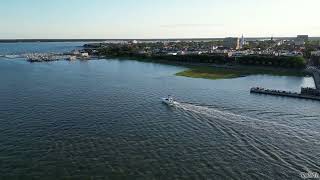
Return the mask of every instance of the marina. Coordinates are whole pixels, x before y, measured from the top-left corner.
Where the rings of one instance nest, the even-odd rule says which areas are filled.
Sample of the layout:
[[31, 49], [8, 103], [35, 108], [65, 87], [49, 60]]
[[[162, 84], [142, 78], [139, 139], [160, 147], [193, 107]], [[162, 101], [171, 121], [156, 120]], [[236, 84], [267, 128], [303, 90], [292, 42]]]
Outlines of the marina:
[[87, 60], [91, 58], [87, 52], [73, 51], [69, 53], [38, 53], [26, 54], [21, 57], [23, 57], [27, 59], [27, 61], [32, 62], [48, 62], [53, 61], [66, 60], [71, 61], [79, 59], [80, 60]]
[[29, 62], [41, 62], [56, 61], [60, 59], [64, 59], [68, 58], [68, 56], [61, 54], [42, 53], [36, 53], [32, 54], [27, 54], [26, 57]]

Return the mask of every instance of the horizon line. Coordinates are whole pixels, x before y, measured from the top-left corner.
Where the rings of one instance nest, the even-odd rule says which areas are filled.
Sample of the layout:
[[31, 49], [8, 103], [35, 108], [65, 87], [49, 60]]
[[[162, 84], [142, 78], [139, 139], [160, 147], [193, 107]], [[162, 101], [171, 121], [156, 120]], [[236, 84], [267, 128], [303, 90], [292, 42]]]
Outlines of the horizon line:
[[[126, 40], [200, 40], [223, 39], [229, 37], [236, 37], [238, 36], [228, 36], [224, 37], [216, 37], [206, 38], [200, 37], [180, 38], [134, 38], [7, 38], [1, 39], [0, 37], [0, 42], [8, 41], [98, 41], [119, 40], [117, 41]], [[249, 36], [244, 38], [251, 39], [256, 39], [275, 38], [283, 39], [284, 38], [296, 38], [296, 36], [281, 36], [275, 37], [269, 36], [265, 36], [257, 37]], [[309, 38], [320, 38], [320, 36], [309, 36]], [[237, 37], [239, 38], [242, 36]]]

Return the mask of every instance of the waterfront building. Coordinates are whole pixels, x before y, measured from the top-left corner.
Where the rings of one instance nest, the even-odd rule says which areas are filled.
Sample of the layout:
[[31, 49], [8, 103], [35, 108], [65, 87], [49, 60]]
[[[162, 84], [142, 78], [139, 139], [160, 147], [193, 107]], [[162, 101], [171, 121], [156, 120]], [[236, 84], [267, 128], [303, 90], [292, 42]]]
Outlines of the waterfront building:
[[240, 49], [240, 39], [237, 37], [228, 37], [224, 39], [223, 44], [224, 47], [229, 49], [233, 49], [237, 50]]
[[87, 52], [81, 52], [81, 57], [88, 58], [89, 57], [89, 53]]
[[311, 54], [313, 56], [320, 56], [320, 50], [316, 51], [312, 51]]

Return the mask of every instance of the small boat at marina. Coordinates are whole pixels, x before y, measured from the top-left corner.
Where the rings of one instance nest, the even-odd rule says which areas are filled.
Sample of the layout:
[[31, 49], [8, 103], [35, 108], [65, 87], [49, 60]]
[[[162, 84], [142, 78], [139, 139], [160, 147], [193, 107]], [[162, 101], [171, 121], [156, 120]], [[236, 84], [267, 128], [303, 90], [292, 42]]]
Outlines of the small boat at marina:
[[70, 56], [66, 58], [66, 60], [71, 61], [77, 60], [77, 57], [75, 56]]

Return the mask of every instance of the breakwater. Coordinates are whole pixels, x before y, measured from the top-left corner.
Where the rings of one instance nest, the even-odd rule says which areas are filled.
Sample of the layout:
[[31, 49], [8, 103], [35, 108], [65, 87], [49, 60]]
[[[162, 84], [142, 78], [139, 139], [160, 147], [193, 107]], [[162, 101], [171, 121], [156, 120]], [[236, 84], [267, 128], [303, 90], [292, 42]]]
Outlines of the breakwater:
[[304, 99], [319, 100], [320, 100], [320, 93], [318, 90], [309, 88], [302, 88], [301, 93], [285, 91], [275, 90], [268, 89], [256, 87], [252, 88], [251, 87], [250, 93], [262, 94], [278, 96], [288, 97]]

